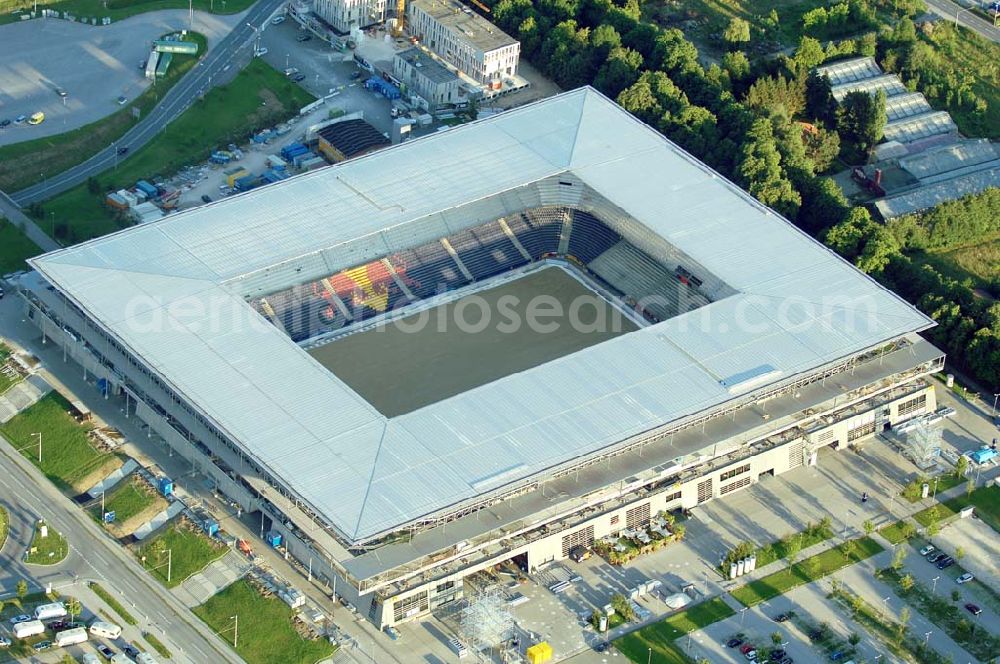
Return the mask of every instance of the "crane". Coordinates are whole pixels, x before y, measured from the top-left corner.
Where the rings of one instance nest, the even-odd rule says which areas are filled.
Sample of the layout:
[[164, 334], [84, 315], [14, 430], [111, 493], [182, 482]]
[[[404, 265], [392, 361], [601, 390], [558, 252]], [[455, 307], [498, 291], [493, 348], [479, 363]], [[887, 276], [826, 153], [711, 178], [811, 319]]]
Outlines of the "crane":
[[396, 38], [402, 36], [404, 27], [405, 4], [405, 0], [397, 0], [396, 5], [396, 22], [393, 30], [393, 34]]

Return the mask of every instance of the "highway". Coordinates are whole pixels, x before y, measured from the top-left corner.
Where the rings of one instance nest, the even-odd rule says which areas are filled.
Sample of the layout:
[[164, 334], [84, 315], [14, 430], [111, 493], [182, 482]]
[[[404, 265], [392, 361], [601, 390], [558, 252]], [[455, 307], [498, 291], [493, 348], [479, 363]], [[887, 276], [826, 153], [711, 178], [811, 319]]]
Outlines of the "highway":
[[950, 0], [926, 0], [929, 9], [954, 24], [957, 15], [959, 24], [994, 42], [1000, 43], [1000, 28], [994, 27], [991, 23], [967, 10], [963, 7]]
[[[283, 4], [284, 0], [261, 0], [247, 12], [243, 22], [232, 30], [205, 58], [168, 92], [159, 104], [118, 140], [84, 162], [57, 175], [9, 196], [20, 206], [42, 201], [67, 190], [113, 167], [119, 158], [116, 152], [119, 147], [128, 147], [132, 154], [154, 138], [160, 130], [180, 115], [200, 96], [221, 80], [233, 65], [234, 61], [243, 49], [249, 49], [255, 33], [253, 26], [263, 28], [276, 10]], [[251, 54], [247, 51], [247, 62]]]
[[[16, 451], [6, 439], [0, 436], [0, 456], [5, 471], [0, 474], [0, 492], [11, 515], [12, 539], [4, 547], [0, 583], [5, 591], [11, 591], [20, 577], [41, 585], [51, 582], [55, 588], [70, 585], [76, 581], [97, 580], [108, 590], [117, 590], [126, 605], [139, 615], [140, 627], [165, 634], [175, 648], [175, 661], [203, 664], [207, 662], [225, 662], [237, 664], [243, 661], [148, 573], [120, 546], [108, 537], [86, 513], [62, 494], [30, 463]], [[18, 558], [30, 539], [31, 523], [43, 516], [48, 524], [67, 538], [71, 550], [67, 560], [50, 571], [40, 572], [40, 568], [27, 569]]]

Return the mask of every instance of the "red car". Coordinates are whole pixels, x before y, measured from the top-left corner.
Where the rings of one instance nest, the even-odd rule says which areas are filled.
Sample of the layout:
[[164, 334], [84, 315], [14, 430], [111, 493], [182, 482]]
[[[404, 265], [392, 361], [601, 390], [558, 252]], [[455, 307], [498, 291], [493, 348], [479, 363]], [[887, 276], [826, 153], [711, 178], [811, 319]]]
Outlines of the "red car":
[[965, 609], [975, 616], [979, 616], [982, 612], [982, 608], [977, 605], [972, 603], [965, 604]]
[[740, 652], [748, 659], [752, 659], [756, 656], [756, 652], [755, 648], [752, 644], [746, 643], [740, 647]]

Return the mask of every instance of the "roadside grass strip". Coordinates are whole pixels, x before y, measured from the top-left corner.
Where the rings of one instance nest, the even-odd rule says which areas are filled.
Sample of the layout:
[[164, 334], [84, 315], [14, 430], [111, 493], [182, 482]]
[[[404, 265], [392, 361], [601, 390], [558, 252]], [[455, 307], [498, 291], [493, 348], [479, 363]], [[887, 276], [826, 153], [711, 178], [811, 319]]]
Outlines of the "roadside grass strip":
[[734, 615], [734, 611], [723, 599], [716, 597], [669, 616], [664, 620], [647, 626], [616, 639], [613, 644], [620, 652], [634, 662], [646, 663], [650, 657], [650, 648], [653, 655], [653, 661], [669, 664], [687, 664], [692, 661], [674, 641], [680, 637]]

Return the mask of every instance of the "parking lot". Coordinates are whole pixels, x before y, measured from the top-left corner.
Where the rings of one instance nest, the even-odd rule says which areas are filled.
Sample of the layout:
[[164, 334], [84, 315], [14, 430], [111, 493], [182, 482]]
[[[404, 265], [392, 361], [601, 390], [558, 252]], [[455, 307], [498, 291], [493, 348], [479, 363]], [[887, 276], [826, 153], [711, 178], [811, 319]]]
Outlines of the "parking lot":
[[[136, 16], [108, 26], [92, 26], [55, 18], [31, 20], [0, 26], [0, 120], [43, 112], [46, 120], [37, 126], [11, 124], [0, 132], [0, 145], [13, 143], [61, 133], [86, 125], [119, 110], [118, 97], [135, 98], [150, 85], [137, 65], [146, 58], [153, 40], [171, 31], [188, 28], [188, 12], [180, 10], [164, 10]], [[194, 29], [208, 37], [209, 48], [226, 34], [242, 15], [220, 16], [196, 12]], [[64, 99], [56, 93], [58, 87], [68, 92]]]

